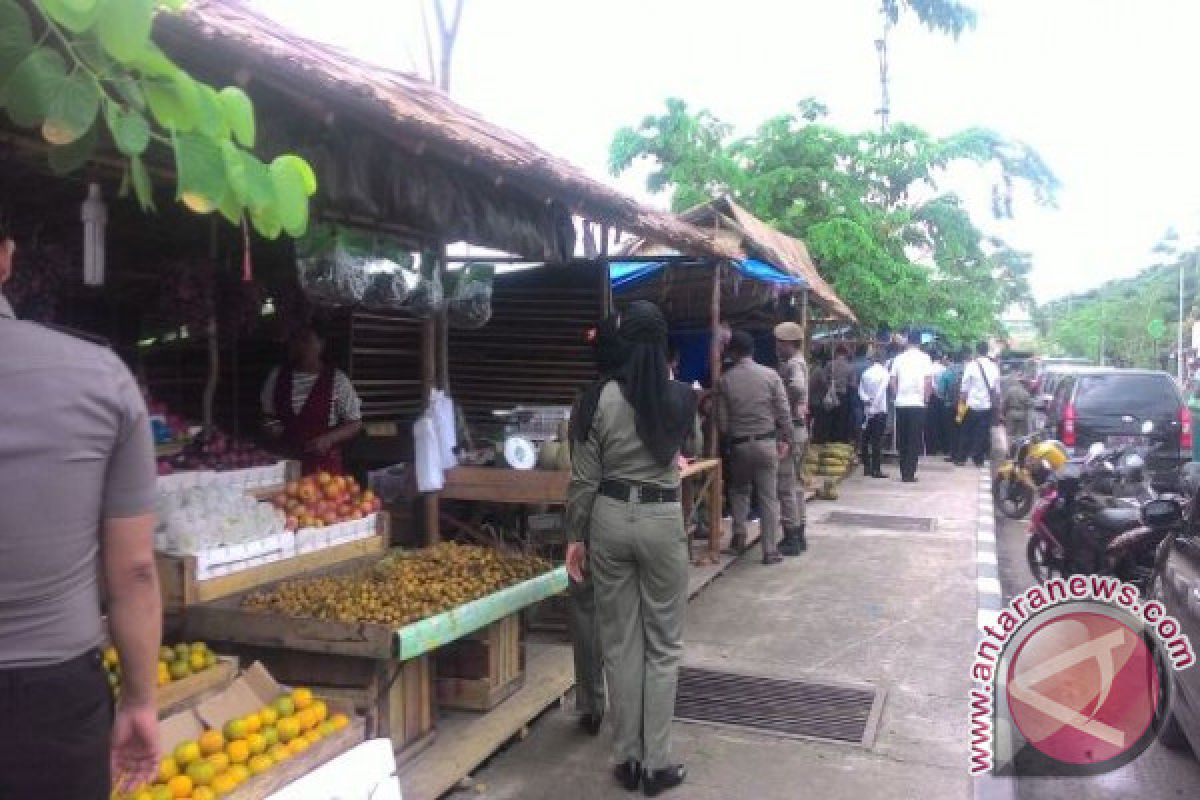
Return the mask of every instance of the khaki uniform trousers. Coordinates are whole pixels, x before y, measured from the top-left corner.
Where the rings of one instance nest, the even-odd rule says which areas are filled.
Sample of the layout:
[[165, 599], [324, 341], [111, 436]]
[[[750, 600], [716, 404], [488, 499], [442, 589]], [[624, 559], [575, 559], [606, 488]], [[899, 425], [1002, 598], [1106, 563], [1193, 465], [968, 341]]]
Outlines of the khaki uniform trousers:
[[785, 529], [806, 525], [806, 492], [801, 476], [808, 443], [808, 433], [805, 426], [797, 425], [795, 429], [795, 436], [790, 457], [780, 461], [778, 472], [778, 486], [777, 493], [780, 505], [780, 513], [782, 524]]
[[576, 709], [582, 714], [603, 714], [606, 709], [606, 698], [600, 632], [596, 617], [596, 602], [593, 581], [589, 572], [584, 574], [584, 581], [580, 583], [570, 579], [568, 589], [570, 604], [568, 620], [572, 640], [576, 685]]
[[731, 498], [734, 535], [745, 541], [747, 520], [750, 508], [752, 491], [757, 494], [761, 514], [760, 527], [763, 558], [776, 554], [780, 519], [780, 504], [778, 496], [778, 475], [780, 463], [776, 439], [744, 442], [733, 446], [731, 462]]
[[596, 500], [589, 526], [591, 542], [590, 561], [614, 731], [615, 762], [622, 763], [633, 758], [652, 771], [670, 766], [671, 728], [676, 696], [678, 668], [682, 655], [688, 576], [688, 555], [680, 503], [638, 504], [600, 496]]

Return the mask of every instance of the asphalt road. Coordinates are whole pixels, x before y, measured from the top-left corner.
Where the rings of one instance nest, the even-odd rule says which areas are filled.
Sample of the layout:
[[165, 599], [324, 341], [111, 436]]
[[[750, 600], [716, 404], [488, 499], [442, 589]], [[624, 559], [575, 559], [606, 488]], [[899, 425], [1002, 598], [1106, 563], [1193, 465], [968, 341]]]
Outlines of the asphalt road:
[[[1017, 793], [1019, 800], [1057, 800], [1068, 797], [1074, 800], [1112, 800], [1134, 798], [1150, 800], [1200, 797], [1200, 762], [1190, 754], [1173, 752], [1156, 743], [1134, 762], [1110, 774], [1088, 778], [1024, 778], [1019, 780]], [[997, 554], [1005, 602], [1034, 583], [1032, 575], [1025, 560], [1025, 548], [1027, 540], [1027, 522], [997, 517]]]

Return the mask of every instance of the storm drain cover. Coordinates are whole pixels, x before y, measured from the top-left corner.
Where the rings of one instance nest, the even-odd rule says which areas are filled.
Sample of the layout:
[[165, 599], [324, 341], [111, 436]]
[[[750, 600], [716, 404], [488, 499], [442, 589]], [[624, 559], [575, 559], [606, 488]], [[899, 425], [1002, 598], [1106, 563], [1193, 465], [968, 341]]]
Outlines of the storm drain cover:
[[779, 736], [821, 739], [870, 746], [874, 739], [884, 696], [878, 689], [837, 686], [794, 680], [754, 676], [689, 667], [680, 668], [675, 718], [682, 721], [732, 727]]
[[935, 527], [935, 519], [930, 517], [874, 514], [842, 511], [832, 511], [827, 513], [822, 522], [830, 524], [860, 527], [875, 528], [911, 532], [932, 532]]

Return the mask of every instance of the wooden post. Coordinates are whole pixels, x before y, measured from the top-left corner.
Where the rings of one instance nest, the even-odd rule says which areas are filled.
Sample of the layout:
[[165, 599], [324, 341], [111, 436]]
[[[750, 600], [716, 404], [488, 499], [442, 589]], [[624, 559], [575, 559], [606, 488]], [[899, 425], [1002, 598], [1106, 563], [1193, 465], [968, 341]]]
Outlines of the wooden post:
[[720, 565], [721, 543], [723, 534], [722, 525], [723, 515], [722, 511], [723, 497], [723, 465], [719, 459], [715, 467], [715, 473], [709, 489], [707, 504], [709, 535], [709, 561], [714, 565]]
[[809, 329], [809, 295], [811, 290], [805, 289], [801, 295], [801, 325], [803, 329], [804, 337], [802, 343], [802, 354], [807, 362], [810, 350], [811, 333]]
[[[421, 359], [422, 395], [427, 408], [431, 400], [432, 391], [438, 387], [440, 333], [438, 321], [440, 314], [436, 314], [422, 321], [421, 338]], [[438, 493], [426, 493], [424, 497], [425, 537], [427, 546], [440, 542], [440, 505]], [[437, 277], [444, 261], [444, 249], [439, 249], [437, 260], [432, 266], [430, 277]]]
[[717, 410], [717, 391], [721, 370], [721, 282], [723, 261], [716, 261], [713, 266], [712, 288], [710, 306], [710, 330], [711, 336], [709, 360], [710, 372], [710, 410], [706, 440], [706, 449], [709, 457], [719, 458], [720, 449], [718, 439]]

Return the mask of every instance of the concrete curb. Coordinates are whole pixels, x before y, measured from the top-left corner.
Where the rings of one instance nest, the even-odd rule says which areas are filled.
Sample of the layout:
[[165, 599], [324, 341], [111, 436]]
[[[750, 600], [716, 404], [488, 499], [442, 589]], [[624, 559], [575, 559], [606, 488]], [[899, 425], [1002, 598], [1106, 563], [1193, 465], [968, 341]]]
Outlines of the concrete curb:
[[[984, 626], [995, 623], [1003, 607], [1004, 599], [997, 554], [995, 513], [992, 492], [992, 479], [990, 470], [981, 470], [979, 479], [976, 542], [977, 627], [980, 632]], [[1014, 778], [985, 775], [972, 778], [972, 797], [976, 800], [1015, 800], [1017, 782]]]

